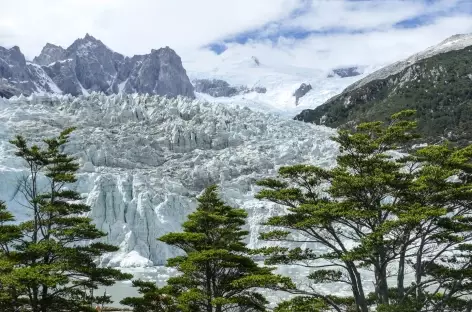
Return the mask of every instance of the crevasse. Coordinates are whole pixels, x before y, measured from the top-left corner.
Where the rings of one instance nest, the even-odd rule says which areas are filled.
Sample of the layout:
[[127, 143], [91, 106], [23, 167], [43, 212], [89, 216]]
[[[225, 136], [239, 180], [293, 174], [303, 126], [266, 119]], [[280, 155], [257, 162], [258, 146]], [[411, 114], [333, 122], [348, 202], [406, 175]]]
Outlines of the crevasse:
[[8, 100], [0, 99], [0, 200], [4, 200], [20, 221], [25, 219], [29, 212], [23, 205], [25, 200], [16, 191], [17, 179], [26, 173], [22, 160], [14, 156], [14, 147], [7, 142], [19, 133], [36, 143], [45, 137], [57, 135], [61, 129], [72, 126], [77, 128], [65, 150], [78, 158], [81, 166], [78, 182], [74, 186], [92, 208], [91, 216], [99, 228], [108, 233], [107, 242], [120, 246], [120, 251], [108, 255], [101, 260], [103, 265], [126, 267], [147, 266], [164, 264], [167, 258], [175, 256], [179, 251], [157, 241], [156, 238], [171, 231], [180, 231], [180, 225], [196, 206], [195, 198], [206, 186], [215, 183], [220, 186], [223, 199], [232, 205], [246, 209], [249, 215], [247, 225], [250, 234], [247, 239], [250, 247], [261, 246], [258, 236], [263, 219], [283, 211], [281, 207], [254, 199], [257, 188], [254, 183], [259, 179], [275, 175], [280, 166], [301, 163], [315, 164], [326, 167], [333, 165], [338, 146], [328, 138], [336, 133], [332, 129], [291, 120], [275, 115], [252, 111], [245, 107], [233, 107], [182, 98], [168, 99], [164, 97], [143, 95], [106, 95], [94, 93], [78, 97], [50, 95], [46, 96], [15, 97]]

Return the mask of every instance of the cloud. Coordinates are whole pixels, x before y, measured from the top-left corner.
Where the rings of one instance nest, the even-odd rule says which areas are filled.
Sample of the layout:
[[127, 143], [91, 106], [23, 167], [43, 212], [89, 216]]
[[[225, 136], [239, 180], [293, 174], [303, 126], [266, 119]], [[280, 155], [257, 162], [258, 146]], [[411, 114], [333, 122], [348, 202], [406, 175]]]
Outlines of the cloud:
[[246, 55], [254, 54], [275, 64], [282, 63], [303, 67], [322, 69], [353, 65], [385, 65], [425, 49], [455, 34], [472, 32], [472, 3], [468, 0], [435, 0], [413, 1], [387, 0], [379, 1], [318, 0], [314, 1], [304, 1], [304, 10], [295, 16], [288, 16], [277, 21], [273, 21], [258, 29], [254, 29], [221, 39], [206, 46], [216, 53], [233, 53], [237, 50], [239, 55]]
[[461, 16], [442, 17], [429, 24], [413, 28], [391, 28], [375, 31], [352, 33], [340, 33], [328, 35], [311, 35], [301, 40], [294, 38], [280, 38], [275, 42], [269, 39], [254, 40], [250, 39], [244, 44], [232, 42], [226, 44], [227, 51], [219, 55], [209, 50], [205, 50], [198, 53], [191, 51], [182, 55], [184, 61], [188, 61], [185, 68], [202, 72], [208, 69], [208, 64], [217, 64], [222, 61], [234, 59], [239, 60], [248, 59], [252, 56], [258, 57], [263, 64], [276, 68], [282, 68], [286, 66], [326, 70], [338, 67], [362, 65], [376, 67], [383, 66], [408, 57], [429, 47], [438, 44], [445, 39], [457, 33], [472, 32], [472, 19], [466, 15]]
[[[260, 27], [273, 20], [283, 19], [300, 5], [298, 0], [197, 0], [63, 0], [2, 0], [1, 8], [2, 14], [0, 25], [0, 46], [19, 45], [30, 58], [38, 53], [46, 42], [69, 46], [74, 39], [84, 36], [87, 32], [98, 38], [115, 50], [128, 55], [139, 53], [147, 53], [150, 49], [168, 45], [178, 50], [196, 48], [223, 37], [254, 28]], [[7, 21], [3, 20], [6, 15]]]
[[[190, 67], [200, 62], [205, 66], [232, 57], [249, 57], [256, 54], [265, 64], [283, 64], [311, 68], [328, 68], [347, 65], [373, 65], [389, 63], [408, 56], [437, 43], [454, 34], [472, 32], [472, 6], [470, 0], [375, 0], [369, 1], [349, 0], [134, 0], [2, 0], [2, 17], [0, 21], [0, 46], [19, 45], [29, 59], [37, 55], [46, 42], [67, 46], [87, 32], [98, 38], [115, 51], [128, 55], [147, 53], [153, 48], [169, 46], [175, 49]], [[223, 53], [218, 56], [214, 52]]]

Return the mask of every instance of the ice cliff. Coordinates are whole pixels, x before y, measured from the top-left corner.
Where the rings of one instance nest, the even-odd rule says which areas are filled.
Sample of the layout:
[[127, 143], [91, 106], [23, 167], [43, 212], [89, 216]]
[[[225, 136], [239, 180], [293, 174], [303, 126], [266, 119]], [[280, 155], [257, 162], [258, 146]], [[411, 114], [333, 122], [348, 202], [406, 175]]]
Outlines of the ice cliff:
[[229, 204], [242, 207], [248, 211], [249, 246], [257, 246], [261, 220], [281, 212], [281, 208], [254, 199], [256, 180], [275, 174], [280, 165], [307, 163], [329, 166], [333, 164], [337, 145], [328, 139], [335, 131], [324, 127], [285, 119], [279, 116], [252, 111], [248, 108], [234, 107], [181, 98], [170, 99], [158, 96], [130, 95], [107, 95], [92, 93], [91, 95], [76, 97], [55, 95], [51, 96], [14, 97], [8, 100], [0, 98], [0, 197], [21, 221], [30, 212], [22, 206], [22, 198], [16, 191], [16, 180], [26, 173], [22, 161], [14, 156], [14, 147], [7, 142], [18, 133], [38, 142], [42, 137], [57, 135], [62, 128], [77, 126], [65, 150], [77, 157], [82, 166], [78, 181], [74, 186], [92, 207], [91, 215], [100, 229], [108, 233], [108, 242], [118, 245], [121, 250], [102, 259], [103, 264], [124, 267], [159, 265], [178, 252], [155, 239], [170, 231], [178, 231], [186, 216], [196, 208], [195, 197], [207, 186], [216, 182], [221, 188], [222, 196]]

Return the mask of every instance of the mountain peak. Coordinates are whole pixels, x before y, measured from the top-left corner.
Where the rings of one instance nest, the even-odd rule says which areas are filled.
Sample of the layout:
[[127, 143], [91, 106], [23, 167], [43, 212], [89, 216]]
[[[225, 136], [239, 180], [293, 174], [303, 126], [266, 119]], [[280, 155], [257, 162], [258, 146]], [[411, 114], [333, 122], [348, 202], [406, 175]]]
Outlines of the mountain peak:
[[45, 66], [63, 59], [65, 56], [65, 49], [60, 46], [54, 44], [48, 43], [46, 43], [46, 44], [43, 48], [39, 56], [38, 56], [33, 59], [33, 63], [35, 63], [39, 65]]
[[97, 39], [88, 33], [87, 32], [83, 39], [91, 41], [98, 41]]
[[449, 43], [457, 41], [466, 40], [471, 40], [472, 38], [472, 33], [468, 33], [470, 34], [456, 34], [449, 37], [442, 41], [439, 45], [446, 44], [444, 43]]
[[43, 48], [43, 50], [46, 49], [57, 48], [64, 49], [61, 46], [53, 44], [48, 42]]
[[15, 63], [22, 64], [22, 66], [26, 64], [26, 62], [25, 58], [20, 49], [18, 46], [14, 46], [8, 49], [2, 48], [0, 46], [0, 55], [4, 60], [8, 60]]
[[[5, 55], [9, 62], [7, 66], [17, 64], [21, 69], [14, 81], [31, 82], [28, 86], [27, 94], [38, 91], [34, 84], [41, 85], [38, 79], [45, 83], [49, 83], [54, 86], [46, 89], [44, 91], [70, 94], [75, 96], [92, 92], [102, 92], [106, 94], [119, 93], [148, 93], [175, 97], [180, 95], [195, 98], [193, 87], [182, 64], [180, 56], [168, 46], [156, 50], [152, 50], [150, 54], [129, 58], [113, 51], [100, 41], [88, 33], [82, 38], [78, 38], [66, 49], [54, 44], [48, 43], [44, 46], [40, 54], [33, 61], [28, 70], [25, 69], [26, 62], [18, 47], [10, 49], [0, 49], [0, 56]], [[35, 76], [30, 78], [28, 72], [34, 72]], [[6, 76], [11, 77], [9, 68]], [[0, 80], [2, 77], [2, 68], [0, 68]], [[21, 87], [17, 87], [22, 91]]]
[[8, 50], [13, 51], [20, 53], [21, 53], [21, 51], [19, 47], [18, 46], [14, 46], [12, 47]]
[[177, 54], [173, 49], [168, 46], [164, 46], [166, 47], [162, 47], [158, 49], [153, 49], [152, 48], [151, 53], [166, 53]]

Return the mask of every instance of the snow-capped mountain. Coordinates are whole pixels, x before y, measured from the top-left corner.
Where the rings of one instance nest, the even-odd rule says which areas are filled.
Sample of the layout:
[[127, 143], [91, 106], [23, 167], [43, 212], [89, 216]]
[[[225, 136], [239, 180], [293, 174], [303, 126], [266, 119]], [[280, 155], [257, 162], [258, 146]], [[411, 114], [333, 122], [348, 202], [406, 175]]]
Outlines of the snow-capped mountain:
[[18, 94], [23, 93], [30, 94], [34, 92], [60, 92], [60, 91], [52, 80], [46, 74], [40, 66], [26, 61], [25, 57], [17, 46], [7, 49], [0, 46], [0, 93], [2, 97], [8, 97], [14, 94]]
[[354, 83], [322, 105], [311, 109], [302, 110], [294, 119], [335, 127], [350, 123], [357, 123], [362, 121], [385, 120], [392, 114], [405, 109], [413, 109], [417, 111], [418, 129], [423, 138], [428, 141], [435, 142], [445, 139], [459, 143], [466, 143], [472, 141], [472, 124], [470, 120], [470, 110], [472, 106], [472, 96], [470, 92], [472, 76], [472, 70], [470, 66], [472, 47], [472, 34], [453, 36], [436, 45], [405, 59], [385, 67]]
[[243, 207], [248, 211], [249, 245], [257, 247], [260, 224], [265, 218], [280, 212], [280, 208], [254, 199], [256, 180], [276, 174], [278, 166], [300, 163], [314, 163], [323, 166], [332, 166], [337, 149], [336, 144], [329, 140], [335, 130], [283, 118], [276, 115], [255, 112], [247, 108], [208, 103], [180, 97], [173, 99], [158, 96], [130, 95], [121, 94], [108, 96], [94, 93], [87, 96], [74, 97], [70, 96], [42, 97], [38, 96], [0, 99], [0, 193], [0, 197], [21, 221], [28, 212], [22, 205], [21, 196], [16, 193], [17, 179], [25, 173], [22, 161], [14, 156], [14, 148], [8, 142], [16, 133], [37, 141], [46, 136], [56, 136], [64, 127], [77, 126], [66, 151], [79, 158], [82, 168], [76, 188], [93, 208], [91, 216], [100, 229], [108, 233], [108, 241], [119, 246], [121, 251], [102, 260], [104, 264], [126, 267], [163, 264], [167, 258], [175, 255], [177, 251], [155, 239], [170, 231], [177, 231], [186, 217], [195, 207], [195, 197], [207, 186], [215, 182], [221, 186], [223, 198], [232, 205]]
[[[88, 34], [83, 38], [76, 39], [67, 49], [47, 42], [40, 54], [30, 62], [26, 60], [18, 47], [7, 49], [0, 47], [0, 97], [9, 97], [13, 95], [47, 94], [51, 93], [58, 94], [85, 95], [91, 92], [102, 92], [106, 94], [133, 93], [172, 96], [180, 95], [228, 105], [243, 105], [259, 111], [278, 113], [291, 118], [304, 109], [316, 107], [344, 89], [348, 85], [362, 78], [374, 68], [354, 66], [325, 70], [316, 66], [302, 67], [273, 62], [265, 59], [263, 54], [258, 56], [228, 50], [220, 55], [213, 55], [209, 58], [198, 54], [182, 59], [169, 47], [153, 50], [148, 54], [128, 57], [112, 50], [101, 41]], [[312, 86], [309, 92], [302, 97], [297, 96], [296, 92], [303, 84]]]
[[[186, 69], [191, 81], [208, 80], [224, 80], [230, 87], [235, 88], [253, 89], [255, 92], [245, 92], [239, 93], [235, 92], [230, 97], [212, 96], [203, 92], [196, 92], [197, 98], [212, 102], [223, 103], [227, 105], [243, 105], [258, 111], [271, 112], [291, 118], [305, 109], [317, 107], [338, 93], [354, 82], [365, 77], [366, 75], [379, 68], [379, 66], [363, 66], [361, 70], [356, 67], [350, 67], [339, 69], [339, 74], [333, 74], [333, 69], [325, 69], [314, 66], [308, 67], [301, 67], [278, 63], [264, 59], [264, 54], [255, 58], [259, 62], [255, 62], [253, 56], [245, 53], [237, 53], [229, 50], [220, 55], [211, 57], [207, 60], [203, 57], [199, 57], [194, 60], [190, 58], [183, 58], [183, 64]], [[297, 101], [296, 92], [302, 84], [311, 85], [312, 89]], [[263, 88], [265, 92], [256, 92], [255, 88]]]
[[425, 50], [411, 56], [404, 60], [401, 60], [390, 65], [384, 67], [376, 71], [355, 83], [349, 86], [346, 90], [347, 91], [353, 90], [375, 80], [381, 80], [398, 73], [421, 60], [433, 57], [433, 56], [451, 51], [463, 49], [472, 45], [472, 34], [458, 34], [448, 38], [436, 45], [432, 46]]
[[0, 48], [0, 85], [8, 86], [13, 94], [17, 95], [21, 94], [28, 95], [35, 93], [52, 93], [78, 95], [88, 94], [90, 92], [102, 92], [106, 94], [121, 93], [146, 93], [160, 95], [194, 97], [193, 87], [188, 78], [179, 56], [169, 47], [153, 50], [149, 54], [126, 57], [109, 49], [104, 43], [87, 34], [84, 38], [77, 39], [66, 49], [49, 43], [45, 45], [40, 55], [34, 58], [33, 62], [27, 62], [17, 46], [10, 49]]

